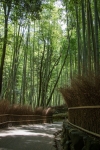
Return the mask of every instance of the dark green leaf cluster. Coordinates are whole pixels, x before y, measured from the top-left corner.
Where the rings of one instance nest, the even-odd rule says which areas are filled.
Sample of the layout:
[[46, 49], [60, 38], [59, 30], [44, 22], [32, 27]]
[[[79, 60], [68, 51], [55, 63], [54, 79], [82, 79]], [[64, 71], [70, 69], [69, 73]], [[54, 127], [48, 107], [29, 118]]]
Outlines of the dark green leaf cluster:
[[41, 12], [41, 3], [42, 5], [41, 0], [0, 0], [1, 3], [6, 4], [6, 5], [8, 8], [10, 4], [11, 8], [11, 12], [12, 11], [16, 12], [17, 18], [23, 18], [29, 16], [32, 18], [30, 19], [39, 19], [40, 17], [39, 13]]

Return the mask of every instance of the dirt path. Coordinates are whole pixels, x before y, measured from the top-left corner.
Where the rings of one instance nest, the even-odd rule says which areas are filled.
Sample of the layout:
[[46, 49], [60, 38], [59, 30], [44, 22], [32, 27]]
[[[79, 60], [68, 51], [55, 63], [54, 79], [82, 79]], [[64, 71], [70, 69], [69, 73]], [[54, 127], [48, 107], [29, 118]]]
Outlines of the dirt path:
[[62, 129], [62, 123], [58, 123], [54, 122], [56, 123], [51, 124], [29, 125], [24, 125], [17, 127], [9, 127], [8, 129], [0, 130], [0, 150], [55, 150], [54, 146], [53, 146], [54, 144], [53, 139], [54, 141], [54, 137], [53, 133], [54, 133], [60, 129]]

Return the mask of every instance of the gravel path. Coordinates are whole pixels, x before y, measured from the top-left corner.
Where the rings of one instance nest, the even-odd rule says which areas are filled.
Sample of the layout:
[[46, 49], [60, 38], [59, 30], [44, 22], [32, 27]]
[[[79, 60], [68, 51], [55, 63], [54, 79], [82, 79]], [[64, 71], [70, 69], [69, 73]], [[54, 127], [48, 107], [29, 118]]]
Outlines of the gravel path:
[[24, 125], [17, 127], [10, 127], [7, 129], [1, 129], [0, 132], [0, 150], [56, 150], [54, 146], [54, 136], [53, 134], [59, 130], [62, 129], [62, 123], [60, 122], [56, 122], [52, 124], [43, 124], [37, 125], [39, 124], [31, 125]]

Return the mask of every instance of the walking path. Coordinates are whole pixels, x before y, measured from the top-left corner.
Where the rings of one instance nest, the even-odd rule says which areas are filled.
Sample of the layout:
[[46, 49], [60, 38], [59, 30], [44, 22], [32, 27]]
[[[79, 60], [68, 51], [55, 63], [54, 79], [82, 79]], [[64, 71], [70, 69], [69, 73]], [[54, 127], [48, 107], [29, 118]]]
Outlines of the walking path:
[[28, 125], [24, 125], [16, 127], [10, 127], [7, 129], [0, 129], [0, 150], [56, 150], [54, 146], [54, 136], [53, 134], [59, 130], [62, 129], [62, 123], [60, 122], [56, 122], [52, 124], [40, 124]]

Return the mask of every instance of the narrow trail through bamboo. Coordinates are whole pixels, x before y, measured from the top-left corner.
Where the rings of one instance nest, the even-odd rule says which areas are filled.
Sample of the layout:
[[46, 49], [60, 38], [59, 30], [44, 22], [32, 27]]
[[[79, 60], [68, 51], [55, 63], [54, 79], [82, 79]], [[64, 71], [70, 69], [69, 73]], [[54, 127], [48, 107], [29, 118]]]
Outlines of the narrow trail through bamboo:
[[47, 124], [49, 123], [41, 124], [27, 125], [23, 125], [15, 127], [10, 127], [6, 129], [1, 129], [0, 132], [0, 149], [7, 150], [55, 150], [57, 149], [53, 146], [54, 144], [54, 133], [61, 129], [62, 129], [62, 122], [55, 122], [52, 124]]

